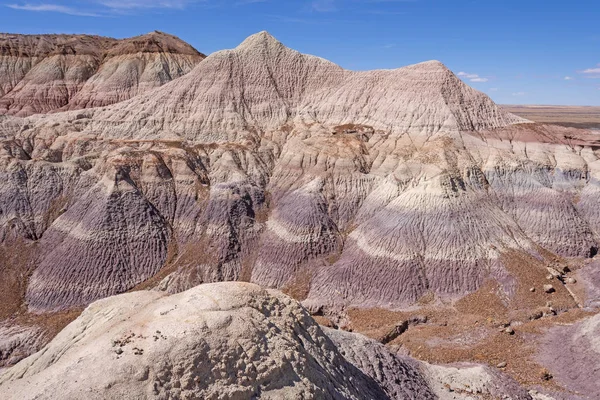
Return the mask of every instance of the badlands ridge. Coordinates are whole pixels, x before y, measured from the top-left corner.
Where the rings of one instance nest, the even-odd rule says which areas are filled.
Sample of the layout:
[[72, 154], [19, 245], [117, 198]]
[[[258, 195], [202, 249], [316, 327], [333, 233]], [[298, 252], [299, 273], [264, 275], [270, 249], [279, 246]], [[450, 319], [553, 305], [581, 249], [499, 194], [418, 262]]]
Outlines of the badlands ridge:
[[[279, 398], [284, 396], [311, 398], [386, 398], [430, 398], [459, 395], [434, 366], [401, 360], [387, 348], [358, 335], [320, 328], [296, 302], [278, 293], [247, 284], [197, 285], [225, 281], [245, 281], [286, 292], [328, 325], [348, 327], [362, 323], [351, 312], [367, 309], [433, 314], [391, 342], [411, 353], [409, 339], [435, 326], [476, 341], [499, 338], [498, 326], [524, 343], [533, 312], [550, 325], [555, 314], [578, 315], [569, 322], [587, 326], [548, 333], [547, 344], [559, 337], [593, 336], [598, 326], [589, 322], [600, 293], [594, 260], [600, 239], [599, 142], [593, 131], [534, 123], [507, 112], [482, 93], [467, 86], [440, 62], [432, 61], [393, 70], [353, 72], [317, 57], [297, 53], [264, 32], [251, 36], [235, 49], [217, 52], [206, 58], [172, 36], [158, 33], [121, 41], [92, 37], [2, 35], [0, 43], [0, 99], [0, 161], [0, 265], [4, 277], [1, 289], [0, 361], [8, 365], [39, 349], [80, 310], [99, 299], [40, 352], [22, 361], [1, 376], [0, 392], [47, 397], [64, 384], [73, 398], [83, 398], [86, 383], [74, 383], [67, 373], [82, 351], [86, 370], [110, 361], [122, 375], [85, 379], [93, 384], [91, 397], [122, 396], [126, 381], [132, 397]], [[575, 365], [578, 361], [553, 358], [553, 346], [539, 347], [539, 352], [507, 369], [518, 380], [520, 371], [545, 371], [537, 378], [523, 377], [520, 383], [560, 398], [584, 398], [598, 388], [561, 375], [561, 362]], [[507, 376], [482, 366], [476, 378], [457, 372], [453, 379], [504, 382], [502, 388], [480, 390], [481, 396], [531, 398]], [[110, 341], [132, 331], [142, 354], [116, 353]], [[163, 333], [181, 365], [165, 364], [170, 347], [153, 343], [155, 330]], [[261, 363], [244, 361], [235, 339], [248, 342]], [[458, 328], [459, 321], [482, 325], [481, 338]], [[421, 343], [432, 348], [443, 339], [427, 337]], [[177, 324], [161, 312], [176, 307]], [[507, 361], [467, 355], [468, 361]], [[381, 372], [363, 357], [381, 364], [392, 369]], [[230, 372], [248, 370], [233, 383]], [[214, 307], [208, 299], [222, 292]], [[261, 339], [272, 328], [272, 342]], [[212, 360], [199, 366], [193, 357]], [[464, 361], [455, 354], [446, 361]], [[184, 333], [202, 331], [192, 339]]]

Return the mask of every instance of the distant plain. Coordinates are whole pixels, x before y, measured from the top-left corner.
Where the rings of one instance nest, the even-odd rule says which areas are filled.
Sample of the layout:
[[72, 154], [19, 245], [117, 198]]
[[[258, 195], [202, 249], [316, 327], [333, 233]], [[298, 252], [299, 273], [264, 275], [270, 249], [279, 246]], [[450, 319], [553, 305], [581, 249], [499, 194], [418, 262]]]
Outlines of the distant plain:
[[556, 124], [562, 126], [587, 129], [595, 129], [600, 130], [600, 107], [596, 106], [556, 106], [514, 105], [504, 105], [501, 107], [508, 111], [522, 117], [536, 122]]

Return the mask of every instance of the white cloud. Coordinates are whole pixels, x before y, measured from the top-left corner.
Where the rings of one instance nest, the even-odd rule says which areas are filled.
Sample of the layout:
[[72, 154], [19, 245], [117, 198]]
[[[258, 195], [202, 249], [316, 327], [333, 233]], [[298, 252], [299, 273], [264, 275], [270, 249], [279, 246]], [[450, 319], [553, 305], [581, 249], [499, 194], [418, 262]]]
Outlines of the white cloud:
[[329, 12], [336, 11], [337, 9], [336, 5], [334, 0], [313, 0], [311, 4], [312, 11], [313, 10], [319, 12]]
[[498, 90], [498, 88], [490, 88], [489, 90], [493, 92], [499, 91]]
[[581, 71], [581, 73], [588, 74], [600, 74], [600, 68], [591, 68], [589, 69], [588, 69]]
[[458, 72], [458, 76], [469, 78], [475, 78], [479, 76], [476, 74], [471, 74], [464, 72], [460, 71], [462, 72]]
[[470, 80], [470, 82], [480, 83], [484, 82], [488, 82], [490, 80], [487, 78], [481, 77], [477, 74], [469, 73], [462, 71], [457, 74], [457, 75], [466, 79]]
[[[77, 16], [107, 16], [131, 12], [135, 10], [164, 9], [172, 9], [181, 10], [193, 3], [203, 2], [207, 0], [91, 0], [87, 2], [74, 3], [77, 6], [68, 6], [60, 4], [50, 3], [37, 3], [7, 4], [4, 6], [14, 9], [35, 12], [54, 12]], [[243, 3], [254, 3], [266, 1], [267, 0], [242, 0]], [[87, 6], [79, 7], [80, 4], [87, 4]]]
[[86, 16], [95, 17], [100, 16], [99, 14], [92, 12], [78, 10], [73, 8], [61, 5], [53, 4], [25, 4], [21, 5], [15, 4], [8, 4], [5, 6], [16, 10], [20, 10], [36, 12], [53, 12], [60, 13], [77, 16]]
[[573, 80], [574, 78], [570, 76], [566, 76], [565, 75], [564, 80]]
[[183, 9], [193, 1], [185, 0], [97, 0], [96, 3], [111, 9], [124, 9], [128, 10], [133, 9], [164, 8]]
[[525, 96], [526, 94], [525, 92], [521, 91], [522, 92], [518, 92], [512, 93], [512, 96]]

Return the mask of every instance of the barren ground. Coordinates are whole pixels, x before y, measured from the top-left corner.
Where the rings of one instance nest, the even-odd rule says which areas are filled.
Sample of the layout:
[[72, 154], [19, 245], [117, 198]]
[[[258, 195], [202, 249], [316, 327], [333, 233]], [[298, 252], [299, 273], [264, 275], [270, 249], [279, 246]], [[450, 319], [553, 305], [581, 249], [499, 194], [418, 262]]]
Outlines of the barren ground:
[[568, 127], [600, 129], [600, 107], [568, 106], [534, 106], [512, 105], [503, 105], [502, 107], [508, 111], [527, 119], [542, 123], [550, 123]]

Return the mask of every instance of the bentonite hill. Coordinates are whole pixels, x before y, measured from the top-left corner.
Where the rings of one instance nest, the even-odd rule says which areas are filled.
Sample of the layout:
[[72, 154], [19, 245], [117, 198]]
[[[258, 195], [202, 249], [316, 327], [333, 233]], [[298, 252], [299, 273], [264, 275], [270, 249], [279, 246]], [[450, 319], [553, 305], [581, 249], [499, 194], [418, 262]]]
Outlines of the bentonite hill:
[[[352, 72], [323, 59], [289, 49], [263, 31], [234, 48], [205, 57], [178, 39], [160, 32], [121, 41], [90, 36], [0, 36], [0, 120], [0, 304], [0, 362], [7, 367], [45, 346], [0, 375], [0, 393], [17, 393], [24, 398], [47, 398], [64, 386], [69, 398], [486, 398], [587, 399], [598, 393], [599, 331], [595, 308], [600, 304], [600, 279], [596, 258], [600, 236], [600, 142], [592, 130], [534, 123], [506, 111], [485, 95], [469, 87], [441, 63], [434, 60], [393, 70]], [[561, 344], [587, 342], [587, 351], [562, 352]], [[87, 378], [71, 376], [75, 364], [90, 374]], [[590, 366], [588, 375], [574, 376], [578, 364]], [[113, 372], [103, 377], [94, 373], [101, 364]], [[93, 302], [81, 315], [46, 345], [55, 334]], [[205, 285], [226, 280], [252, 283]]]
[[96, 36], [74, 35], [20, 35], [0, 34], [0, 114], [25, 116], [37, 113], [97, 107], [116, 103], [146, 92], [187, 73], [205, 56], [178, 38], [161, 32], [153, 32], [146, 35], [128, 39], [118, 40]]

